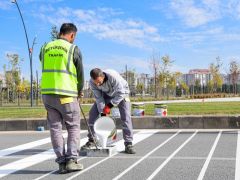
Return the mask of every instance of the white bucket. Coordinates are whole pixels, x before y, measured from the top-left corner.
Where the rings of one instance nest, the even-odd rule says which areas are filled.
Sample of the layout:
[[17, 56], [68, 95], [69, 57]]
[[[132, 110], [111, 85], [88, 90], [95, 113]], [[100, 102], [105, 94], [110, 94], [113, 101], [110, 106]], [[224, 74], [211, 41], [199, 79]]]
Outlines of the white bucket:
[[97, 136], [98, 137], [102, 148], [106, 148], [107, 144], [108, 137], [115, 128], [115, 124], [113, 120], [109, 117], [105, 116], [98, 118], [94, 124], [94, 130]]
[[144, 111], [144, 103], [132, 103], [132, 106], [133, 116], [144, 116], [145, 112]]
[[167, 116], [167, 105], [161, 104], [156, 104], [154, 105], [155, 107], [155, 114], [156, 116], [160, 116], [164, 117]]

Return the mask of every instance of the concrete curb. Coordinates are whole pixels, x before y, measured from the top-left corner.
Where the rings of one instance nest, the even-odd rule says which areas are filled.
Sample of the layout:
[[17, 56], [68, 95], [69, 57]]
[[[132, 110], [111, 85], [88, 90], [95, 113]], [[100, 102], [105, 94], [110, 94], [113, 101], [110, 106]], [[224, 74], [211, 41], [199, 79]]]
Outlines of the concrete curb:
[[[134, 129], [236, 129], [240, 128], [240, 116], [229, 116], [224, 116], [170, 116], [164, 117], [150, 116], [136, 117], [132, 117]], [[38, 127], [44, 127], [45, 131], [49, 129], [46, 119], [13, 119], [15, 120], [9, 119], [0, 119], [0, 131], [21, 131], [34, 130], [38, 130]], [[84, 119], [81, 119], [81, 129], [87, 129]], [[121, 121], [117, 117], [116, 122], [117, 128], [121, 128]]]

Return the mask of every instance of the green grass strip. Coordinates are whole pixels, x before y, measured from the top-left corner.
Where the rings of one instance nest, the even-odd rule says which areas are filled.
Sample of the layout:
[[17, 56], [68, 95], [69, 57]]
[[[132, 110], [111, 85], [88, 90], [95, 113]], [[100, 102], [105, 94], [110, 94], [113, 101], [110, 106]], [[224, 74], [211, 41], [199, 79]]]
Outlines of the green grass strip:
[[[201, 102], [199, 103], [172, 103], [166, 104], [167, 106], [168, 111], [168, 115], [235, 115], [240, 114], [240, 102]], [[5, 119], [26, 118], [45, 118], [47, 113], [44, 107], [40, 106], [41, 107], [32, 107], [34, 108], [28, 107], [0, 107], [0, 119]], [[145, 114], [148, 115], [154, 115], [154, 104], [145, 104]], [[83, 105], [83, 110], [86, 116], [88, 116], [89, 111], [91, 107], [91, 105]]]

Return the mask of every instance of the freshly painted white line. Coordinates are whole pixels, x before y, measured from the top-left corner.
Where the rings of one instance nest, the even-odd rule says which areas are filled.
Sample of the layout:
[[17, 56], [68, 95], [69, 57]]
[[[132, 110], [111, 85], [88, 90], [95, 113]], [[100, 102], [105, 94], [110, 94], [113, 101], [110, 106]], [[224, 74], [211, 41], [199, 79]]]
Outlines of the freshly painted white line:
[[[10, 154], [11, 154], [21, 151], [28, 149], [29, 149], [39, 146], [50, 143], [51, 141], [50, 137], [49, 137], [47, 138], [46, 138], [39, 140], [31, 142], [24, 144], [9, 148], [1, 150], [0, 151], [0, 158], [1, 158]], [[67, 137], [67, 133], [64, 133], [63, 136], [65, 138]], [[86, 132], [86, 130], [82, 130], [81, 133], [81, 134]]]
[[[152, 131], [147, 130], [143, 130], [139, 132], [135, 134], [134, 133], [133, 140], [133, 144], [137, 144], [137, 143], [142, 141], [143, 140], [151, 136], [155, 133], [159, 131], [157, 130], [150, 130]], [[105, 158], [94, 164], [83, 170], [78, 173], [75, 174], [67, 179], [67, 180], [71, 180], [71, 179], [75, 178], [80, 175], [92, 168], [93, 168], [99, 164], [100, 164], [105, 161], [111, 158], [112, 157], [108, 157], [106, 158]], [[116, 145], [117, 146], [117, 150], [120, 152], [124, 150], [125, 146], [124, 145], [124, 140], [121, 140], [119, 141], [113, 145]]]
[[[39, 177], [33, 180], [39, 180], [45, 178], [45, 177], [58, 171], [59, 170], [54, 170], [50, 172]], [[86, 158], [87, 157], [83, 157], [81, 158], [80, 158], [76, 161], [79, 161]]]
[[221, 135], [222, 131], [221, 130], [218, 134], [217, 138], [216, 138], [214, 143], [209, 153], [207, 158], [201, 171], [198, 177], [198, 180], [202, 180], [204, 176], [206, 171], [211, 159], [216, 147]]
[[[39, 180], [45, 177], [54, 173], [58, 171], [59, 170], [54, 170], [41, 176], [33, 180]], [[76, 161], [79, 161], [86, 158], [87, 157], [83, 157], [81, 158], [80, 158]], [[120, 133], [121, 131], [122, 130], [117, 130], [117, 133]], [[84, 141], [83, 143], [81, 139], [81, 144], [85, 144]]]
[[[172, 159], [178, 160], [206, 160], [206, 157], [176, 157], [176, 156], [171, 159], [174, 160]], [[112, 159], [135, 159], [139, 160], [139, 159], [143, 157], [141, 156], [134, 156], [130, 157], [126, 156], [113, 156]], [[221, 161], [234, 161], [237, 159], [233, 158], [229, 158], [217, 157], [213, 157], [212, 160]], [[169, 157], [167, 156], [152, 156], [148, 157], [148, 159], [166, 159]]]
[[[13, 162], [2, 166], [0, 166], [0, 178], [4, 177], [10, 174], [20, 170], [34, 165], [42, 162], [49, 159], [55, 158], [55, 152], [54, 154], [53, 149], [49, 149], [49, 150], [43, 152], [32, 156], [30, 156], [26, 158]], [[82, 140], [81, 138], [81, 143], [86, 143], [88, 139], [89, 138], [83, 138]]]
[[178, 134], [179, 134], [180, 131], [179, 131], [173, 135], [166, 140], [158, 146], [144, 156], [136, 162], [130, 166], [130, 167], [126, 169], [121, 173], [112, 180], [118, 180], [120, 178], [129, 171], [145, 159], [153, 153], [164, 145]]
[[[15, 153], [21, 151], [32, 148], [42, 145], [46, 144], [51, 142], [51, 140], [48, 136], [48, 138], [46, 138], [32, 142], [24, 144], [9, 148], [1, 150], [0, 151], [0, 158], [4, 156], [8, 156], [7, 155]], [[63, 135], [64, 139], [65, 137], [66, 139], [67, 135], [65, 132]]]
[[239, 180], [240, 178], [240, 131], [238, 131], [237, 142], [236, 156], [236, 160], [235, 173], [235, 180]]
[[183, 144], [168, 157], [155, 171], [149, 176], [147, 180], [150, 180], [154, 178], [161, 170], [177, 153], [193, 138], [196, 134], [198, 131], [194, 131], [196, 132], [188, 138]]

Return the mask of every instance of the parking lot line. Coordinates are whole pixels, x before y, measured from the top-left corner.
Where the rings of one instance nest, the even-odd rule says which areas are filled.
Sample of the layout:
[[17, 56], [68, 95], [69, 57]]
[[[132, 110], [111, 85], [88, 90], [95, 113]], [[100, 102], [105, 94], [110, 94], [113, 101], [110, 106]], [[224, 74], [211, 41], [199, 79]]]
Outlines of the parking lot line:
[[[48, 136], [48, 138], [40, 139], [42, 140], [35, 141], [28, 143], [24, 144], [9, 148], [1, 150], [0, 151], [0, 158], [8, 155], [11, 154], [21, 151], [28, 149], [29, 149], [42, 145], [46, 144], [51, 142], [51, 140]], [[63, 136], [65, 138], [67, 137], [67, 133], [64, 133]]]
[[[58, 171], [59, 170], [54, 170], [41, 176], [33, 180], [38, 180], [42, 179], [47, 176], [52, 174]], [[79, 161], [84, 159], [88, 157], [83, 157], [76, 160]], [[85, 144], [85, 142], [82, 142], [83, 141], [82, 138], [80, 142], [82, 143], [80, 144]], [[117, 129], [117, 133], [120, 133], [122, 131], [118, 130]]]
[[221, 135], [222, 131], [221, 130], [218, 134], [218, 136], [217, 136], [213, 145], [204, 164], [204, 165], [198, 177], [198, 180], [202, 180], [204, 176], [210, 161], [214, 152], [216, 147]]
[[[174, 160], [172, 159], [177, 160], [206, 160], [206, 157], [198, 157], [200, 156], [196, 157], [193, 156], [189, 157], [185, 157], [179, 156], [181, 157], [175, 156], [171, 159]], [[115, 156], [111, 158], [114, 159], [137, 159], [135, 160], [139, 159], [138, 160], [142, 158], [142, 156], [135, 156], [131, 157], [125, 156]], [[217, 157], [212, 157], [211, 161], [212, 160], [219, 161], [235, 161], [235, 158], [231, 158]], [[169, 157], [167, 156], [152, 156], [148, 157], [148, 159], [165, 159]]]
[[[45, 177], [58, 171], [59, 170], [52, 170], [54, 171], [50, 171], [50, 172], [43, 175], [39, 177], [34, 179], [35, 180], [39, 180], [45, 178]], [[79, 161], [84, 159], [87, 157], [83, 157], [81, 158], [80, 158], [76, 161]]]
[[130, 166], [130, 167], [126, 169], [120, 174], [113, 179], [113, 180], [117, 180], [122, 177], [122, 176], [128, 172], [137, 165], [153, 153], [164, 145], [173, 138], [181, 132], [179, 131], [177, 132], [162, 143], [151, 151], [144, 156], [136, 162]]
[[[13, 162], [2, 166], [0, 166], [0, 178], [4, 177], [10, 174], [23, 169], [34, 165], [42, 162], [49, 159], [55, 158], [55, 152], [54, 154], [53, 149], [49, 149], [49, 150], [43, 152], [35, 155], [30, 156], [26, 158], [16, 161]], [[88, 138], [84, 138], [80, 140], [87, 143]]]
[[[147, 138], [158, 132], [158, 130], [150, 130], [152, 131], [146, 130], [142, 130], [137, 133], [133, 135], [133, 144], [137, 144], [137, 143], [142, 141]], [[92, 168], [111, 158], [112, 157], [109, 157], [105, 158], [92, 165], [81, 171], [66, 179], [67, 180], [71, 180], [76, 177], [87, 171]], [[125, 146], [124, 145], [124, 140], [121, 140], [116, 143], [113, 144], [117, 146], [117, 150], [120, 152], [124, 150]]]
[[154, 178], [161, 170], [177, 153], [193, 138], [197, 133], [199, 131], [195, 131], [182, 145], [178, 147], [178, 149], [173, 152], [158, 168], [146, 179], [149, 180], [150, 180]]
[[238, 131], [237, 142], [236, 155], [236, 159], [235, 174], [235, 180], [239, 180], [240, 178], [240, 131]]

